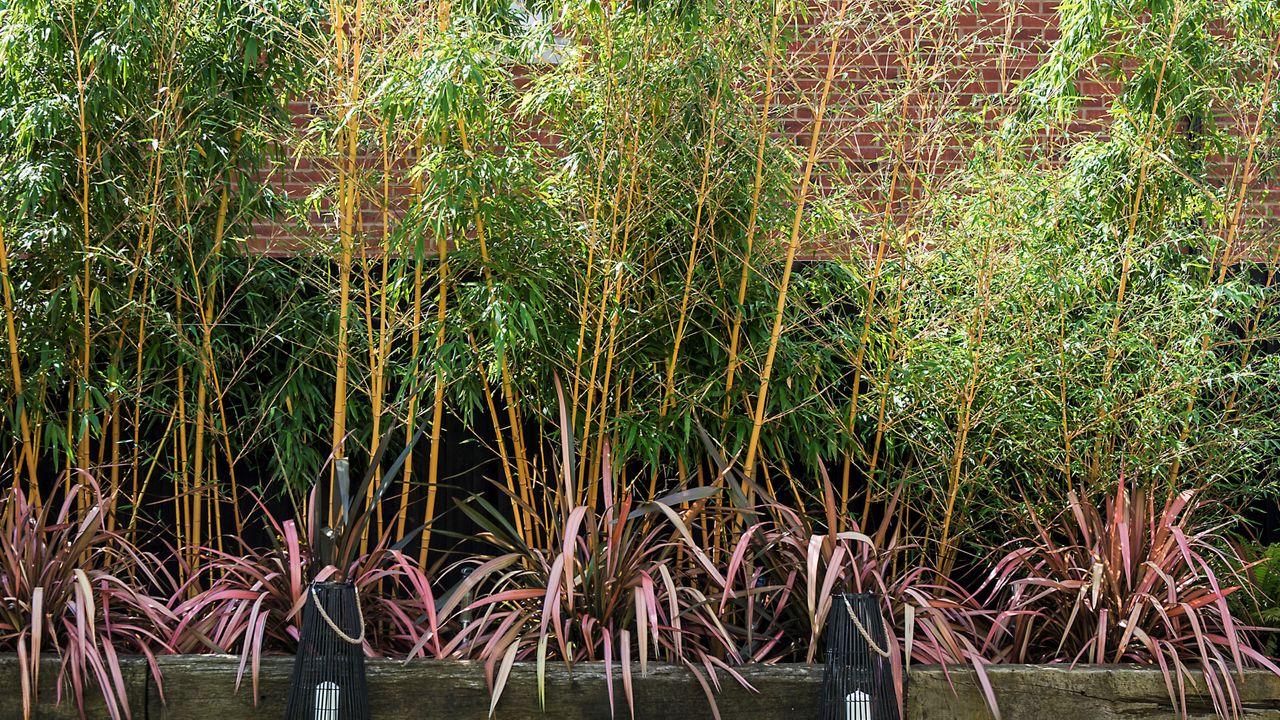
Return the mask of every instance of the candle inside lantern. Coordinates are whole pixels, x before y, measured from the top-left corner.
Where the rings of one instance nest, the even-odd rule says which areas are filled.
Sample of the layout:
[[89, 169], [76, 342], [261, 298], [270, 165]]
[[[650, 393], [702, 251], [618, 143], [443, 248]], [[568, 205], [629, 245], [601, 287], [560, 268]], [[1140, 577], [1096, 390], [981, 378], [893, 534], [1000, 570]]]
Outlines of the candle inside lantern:
[[871, 707], [871, 699], [869, 694], [860, 690], [856, 690], [846, 695], [846, 720], [872, 720]]
[[315, 689], [315, 720], [338, 720], [340, 703], [340, 687], [332, 681], [325, 681], [318, 684]]

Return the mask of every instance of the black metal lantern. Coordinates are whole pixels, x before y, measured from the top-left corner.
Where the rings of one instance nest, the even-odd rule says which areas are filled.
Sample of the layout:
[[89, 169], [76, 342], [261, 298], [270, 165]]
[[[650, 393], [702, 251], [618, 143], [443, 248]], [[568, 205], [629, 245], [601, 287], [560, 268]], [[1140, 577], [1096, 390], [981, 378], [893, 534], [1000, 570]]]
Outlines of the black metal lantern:
[[892, 675], [893, 650], [886, 636], [886, 627], [881, 613], [879, 596], [873, 593], [834, 595], [826, 626], [826, 665], [824, 674], [820, 714], [821, 720], [899, 720], [899, 705]]
[[336, 582], [314, 582], [309, 587], [309, 595], [304, 610], [298, 651], [295, 659], [286, 720], [368, 720], [369, 712], [363, 649], [364, 625], [359, 599], [353, 584]]

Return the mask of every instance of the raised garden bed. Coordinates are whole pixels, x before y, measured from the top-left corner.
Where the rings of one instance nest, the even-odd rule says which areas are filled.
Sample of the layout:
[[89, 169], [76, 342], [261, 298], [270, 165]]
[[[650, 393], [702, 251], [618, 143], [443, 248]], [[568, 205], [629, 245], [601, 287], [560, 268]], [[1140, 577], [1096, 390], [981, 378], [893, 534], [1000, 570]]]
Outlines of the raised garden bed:
[[[1148, 668], [1090, 666], [1069, 670], [1062, 666], [1008, 666], [989, 669], [1005, 720], [1097, 720], [1177, 717], [1159, 672]], [[292, 658], [269, 658], [262, 664], [256, 704], [248, 680], [238, 692], [234, 683], [239, 660], [224, 656], [170, 656], [159, 659], [164, 675], [164, 701], [141, 660], [126, 660], [125, 675], [134, 720], [277, 720], [283, 718]], [[473, 663], [369, 661], [369, 686], [374, 720], [485, 720], [489, 714], [489, 695], [482, 666]], [[582, 663], [569, 672], [561, 664], [546, 667], [546, 710], [539, 709], [536, 669], [532, 664], [517, 664], [496, 711], [498, 720], [603, 720], [611, 711], [601, 663]], [[717, 700], [723, 720], [804, 720], [816, 718], [822, 666], [777, 665], [747, 667], [741, 671], [759, 692], [752, 694], [724, 675]], [[970, 671], [953, 669], [948, 674], [936, 667], [916, 667], [910, 673], [907, 720], [977, 720], [989, 717]], [[680, 720], [713, 717], [701, 689], [691, 674], [679, 667], [653, 665], [647, 677], [634, 677], [636, 720]], [[1280, 720], [1280, 678], [1250, 671], [1239, 684], [1246, 716], [1252, 720]], [[41, 670], [41, 704], [36, 717], [54, 719], [79, 717], [72, 700], [53, 706], [57, 661], [47, 659]], [[15, 656], [0, 656], [0, 718], [22, 717]], [[1216, 718], [1207, 699], [1192, 693], [1188, 701], [1189, 718]], [[619, 674], [614, 675], [615, 717], [629, 719]], [[90, 703], [87, 713], [91, 719], [107, 716], [100, 704]]]

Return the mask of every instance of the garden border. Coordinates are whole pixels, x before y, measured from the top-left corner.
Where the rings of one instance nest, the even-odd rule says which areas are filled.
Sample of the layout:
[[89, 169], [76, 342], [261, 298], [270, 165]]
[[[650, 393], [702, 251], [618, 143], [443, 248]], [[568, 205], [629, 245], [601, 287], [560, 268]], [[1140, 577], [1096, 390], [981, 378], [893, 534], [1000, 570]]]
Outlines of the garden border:
[[[1110, 720], [1177, 717], [1159, 670], [1132, 666], [1043, 666], [1003, 665], [987, 669], [1005, 720]], [[239, 659], [229, 656], [167, 656], [157, 659], [165, 678], [163, 701], [141, 657], [121, 660], [133, 720], [250, 720], [283, 718], [293, 658], [272, 656], [262, 661], [257, 708], [248, 676], [238, 693], [234, 685]], [[489, 710], [489, 695], [483, 665], [471, 662], [370, 660], [368, 664], [372, 717], [376, 720], [449, 718], [453, 720], [486, 720]], [[538, 707], [536, 665], [516, 663], [495, 714], [497, 720], [606, 720], [610, 712], [603, 663], [577, 663], [571, 672], [560, 663], [548, 663], [546, 670], [546, 712]], [[722, 671], [717, 701], [723, 720], [799, 720], [817, 717], [822, 670], [820, 665], [782, 664], [741, 668], [741, 673], [760, 693], [747, 692]], [[910, 671], [907, 720], [981, 720], [989, 717], [972, 670], [919, 665]], [[635, 720], [682, 720], [712, 717], [703, 692], [689, 671], [679, 666], [651, 664], [647, 677], [634, 676]], [[1266, 672], [1248, 671], [1239, 682], [1245, 718], [1280, 720], [1280, 679]], [[41, 704], [34, 717], [51, 720], [69, 720], [79, 716], [70, 697], [54, 706], [58, 661], [45, 657], [41, 670]], [[0, 654], [0, 718], [22, 718], [16, 655]], [[1188, 699], [1188, 717], [1194, 720], [1216, 717], [1206, 696], [1192, 693]], [[613, 687], [616, 718], [629, 719], [620, 671], [615, 668]], [[87, 708], [88, 718], [106, 718], [106, 710], [95, 696]]]

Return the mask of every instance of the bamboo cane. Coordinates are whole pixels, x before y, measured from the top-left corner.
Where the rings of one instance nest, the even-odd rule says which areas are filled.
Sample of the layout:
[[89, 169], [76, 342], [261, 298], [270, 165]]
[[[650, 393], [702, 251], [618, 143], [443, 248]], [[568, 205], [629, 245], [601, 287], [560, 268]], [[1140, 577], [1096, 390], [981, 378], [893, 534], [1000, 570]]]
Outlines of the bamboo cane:
[[[870, 458], [868, 462], [867, 473], [868, 488], [865, 494], [863, 512], [859, 519], [861, 523], [866, 523], [869, 514], [873, 483], [883, 441], [887, 428], [886, 420], [887, 402], [892, 372], [887, 368], [880, 382], [880, 400], [877, 413], [876, 433]], [[899, 281], [891, 323], [890, 336], [890, 353], [898, 345], [898, 325], [902, 300], [906, 285], [906, 276], [904, 273]], [[842, 505], [841, 523], [848, 522], [847, 505]], [[847, 504], [847, 497], [842, 497], [841, 502]], [[847, 485], [842, 492], [847, 494]]]
[[[595, 261], [595, 253], [599, 240], [599, 219], [601, 204], [601, 197], [608, 146], [610, 125], [605, 125], [601, 138], [597, 159], [596, 177], [591, 200], [591, 215], [587, 240], [588, 247], [587, 270], [579, 303], [579, 329], [573, 374], [571, 426], [576, 434], [580, 393], [582, 362], [587, 327], [590, 311], [589, 304]], [[604, 29], [603, 53], [605, 57], [612, 57], [612, 47], [610, 27], [606, 21]], [[614, 76], [611, 72], [608, 76], [610, 92], [606, 96], [606, 103], [612, 100], [615, 93]], [[590, 424], [590, 412], [588, 408], [586, 424]], [[600, 330], [598, 326], [596, 330], [597, 345]], [[587, 434], [584, 429], [583, 440], [585, 444]], [[606, 104], [606, 116], [610, 106]]]
[[949, 466], [948, 491], [940, 538], [939, 566], [944, 573], [949, 573], [953, 564], [956, 550], [951, 537], [955, 506], [960, 488], [961, 469], [971, 423], [971, 415], [981, 369], [981, 349], [986, 321], [989, 316], [991, 300], [990, 285], [994, 271], [991, 255], [994, 249], [992, 237], [988, 237], [984, 250], [983, 270], [980, 274], [978, 292], [983, 301], [975, 311], [975, 317], [970, 330], [970, 344], [974, 349], [969, 375], [961, 395], [961, 405], [953, 453]]
[[[155, 205], [158, 196], [162, 163], [161, 148], [166, 144], [167, 120], [181, 91], [169, 92], [177, 49], [181, 17], [174, 13], [173, 27], [169, 31], [169, 51], [161, 56], [154, 95], [158, 98], [163, 97], [159, 112], [154, 113], [150, 121], [151, 155], [147, 176], [149, 180], [144, 195], [145, 213], [134, 251], [135, 268], [127, 277], [126, 304], [133, 305], [135, 298], [139, 273], [136, 267], [143, 266], [142, 274], [150, 273], [144, 262], [150, 251], [147, 241], [149, 228], [153, 230], [156, 219]], [[112, 388], [110, 402], [111, 452], [110, 483], [112, 503], [108, 517], [109, 529], [115, 530], [116, 520], [115, 508], [120, 487], [120, 432], [122, 395]], [[112, 366], [122, 363], [127, 332], [121, 327], [112, 356]], [[131, 474], [133, 481], [130, 502], [137, 503], [137, 460], [136, 453]], [[137, 442], [137, 417], [135, 413], [135, 453]]]
[[[583, 456], [591, 458], [590, 468], [599, 468], [603, 459], [611, 383], [618, 338], [617, 326], [629, 285], [625, 283], [620, 261], [614, 261], [617, 268], [611, 276], [612, 288], [606, 283], [601, 299], [601, 322], [605, 312], [611, 289], [614, 311], [609, 320], [609, 331], [605, 348], [605, 367], [600, 392], [599, 418], [594, 449], [589, 451], [589, 442], [584, 439]], [[616, 258], [627, 258], [631, 233], [637, 223], [633, 211], [641, 165], [639, 161], [640, 131], [646, 111], [642, 110], [635, 124], [629, 161], [630, 169], [621, 216], [617, 212], [618, 205], [615, 201], [611, 235], [610, 257], [614, 257], [613, 252], [619, 220], [622, 226], [621, 241]], [[585, 492], [587, 505], [595, 508], [600, 484], [600, 474], [593, 471]], [[648, 57], [653, 37], [651, 25], [645, 27], [641, 56]], [[580, 464], [578, 488], [580, 495], [583, 487], [582, 474], [587, 463]], [[640, 85], [647, 75], [648, 63], [642, 63], [640, 73]], [[620, 402], [624, 389], [620, 378], [615, 397]], [[591, 413], [587, 411], [586, 436], [590, 437]], [[657, 118], [657, 107], [646, 109], [650, 117]], [[593, 358], [592, 381], [589, 390], [594, 387], [595, 367]], [[618, 180], [627, 176], [621, 165]], [[600, 332], [598, 328], [596, 353], [598, 356]], [[646, 186], [649, 171], [646, 167], [645, 178]], [[632, 116], [629, 111], [625, 119], [630, 120]], [[651, 486], [656, 480], [656, 475], [651, 481]]]
[[[595, 313], [595, 323], [590, 370], [586, 384], [586, 396], [583, 435], [580, 445], [581, 451], [586, 455], [590, 446], [590, 437], [596, 391], [597, 374], [603, 349], [603, 332], [608, 300], [611, 295], [611, 288], [615, 280], [616, 271], [604, 276], [598, 307]], [[616, 248], [618, 206], [627, 173], [620, 172], [612, 212], [609, 249], [606, 256], [612, 265], [615, 256]], [[585, 463], [581, 463], [578, 469], [578, 476], [576, 486], [580, 491], [584, 487], [587, 470]], [[575, 502], [581, 503], [581, 498], [576, 498]]]
[[513, 474], [512, 465], [501, 426], [501, 418], [488, 383], [487, 370], [481, 357], [478, 345], [473, 334], [468, 332], [468, 341], [477, 359], [477, 372], [481, 382], [482, 393], [493, 425], [505, 482], [509, 495], [512, 500], [513, 519], [517, 532], [527, 544], [532, 546], [534, 542], [532, 535], [532, 520], [525, 517], [528, 508], [532, 508], [532, 498], [528, 496], [529, 489], [522, 484], [518, 489]]
[[[870, 337], [870, 331], [885, 258], [889, 243], [889, 233], [894, 205], [902, 166], [902, 136], [905, 123], [906, 105], [904, 101], [899, 127], [894, 167], [891, 174], [889, 190], [882, 210], [882, 230], [877, 243], [877, 250], [871, 277], [868, 282], [867, 303], [854, 362], [854, 373], [850, 409], [848, 417], [848, 430], [850, 437], [854, 437], [856, 416], [859, 406], [862, 376], [866, 352]], [[850, 452], [846, 452], [843, 462], [840, 500], [843, 518], [847, 518], [850, 495], [851, 461]]]
[[[208, 317], [203, 321], [209, 333], [205, 338], [205, 356], [208, 367], [207, 381], [211, 387], [213, 399], [210, 405], [210, 414], [216, 402], [220, 430], [213, 430], [214, 434], [222, 438], [222, 447], [227, 463], [227, 476], [232, 508], [232, 518], [237, 534], [241, 533], [243, 528], [236, 471], [237, 456], [231, 447], [224, 392], [212, 351], [212, 329], [218, 325], [213, 306], [219, 276], [211, 274], [206, 297], [208, 304], [206, 311]], [[213, 246], [214, 272], [220, 267], [227, 226], [231, 221], [229, 215], [229, 189], [234, 186], [237, 164], [240, 153], [243, 129], [238, 127], [233, 134], [234, 148], [228, 170], [228, 175], [223, 181], [218, 215], [216, 221]], [[221, 487], [216, 475], [216, 461], [211, 460], [210, 466], [213, 471], [213, 505], [215, 513], [216, 540], [218, 551], [222, 550], [223, 544], [221, 514], [222, 495], [217, 489]]]
[[777, 49], [781, 11], [781, 2], [774, 0], [769, 44], [766, 48], [766, 61], [765, 84], [761, 108], [755, 164], [755, 173], [745, 241], [745, 246], [730, 337], [730, 342], [726, 372], [725, 399], [723, 414], [726, 418], [730, 408], [730, 399], [738, 364], [738, 354], [743, 312], [750, 277], [751, 261], [755, 236], [758, 227], [759, 203], [763, 184], [765, 155], [771, 128], [769, 116], [774, 94], [774, 74], [777, 61]]
[[[444, 394], [444, 379], [440, 355], [446, 336], [448, 269], [448, 237], [437, 239], [438, 273], [437, 329], [435, 352], [437, 364], [435, 376], [426, 503], [424, 513], [424, 529], [422, 535], [418, 562], [425, 567], [430, 547], [430, 540], [438, 488], [439, 454], [442, 429]], [[439, 5], [438, 30], [442, 33], [448, 30], [450, 18], [448, 1], [444, 1]], [[459, 117], [458, 126], [462, 146], [469, 152], [469, 147], [463, 122]], [[476, 214], [477, 232], [484, 253], [483, 226], [477, 210]], [[484, 258], [486, 264], [485, 273], [488, 280], [487, 253]], [[479, 200], [473, 197], [473, 208]], [[515, 402], [508, 394], [508, 403]]]
[[[620, 145], [618, 177], [611, 204], [610, 239], [607, 257], [609, 264], [615, 270], [605, 276], [600, 295], [593, 344], [591, 369], [586, 387], [587, 396], [581, 445], [581, 456], [592, 458], [592, 462], [579, 463], [575, 502], [580, 504], [589, 497], [593, 506], [596, 482], [592, 482], [587, 490], [586, 474], [589, 468], [598, 467], [603, 437], [603, 416], [607, 405], [608, 379], [601, 388], [601, 431], [593, 454], [591, 444], [591, 432], [600, 356], [606, 350], [602, 347], [604, 320], [611, 297], [620, 297], [616, 286], [621, 280], [618, 258], [626, 257], [626, 239], [629, 233], [631, 220], [630, 213], [638, 167], [637, 159], [640, 143], [641, 121], [635, 120], [628, 152], [625, 141]], [[633, 104], [620, 97], [623, 108], [622, 128], [633, 122]], [[647, 26], [643, 42], [642, 56], [647, 57], [651, 35]], [[618, 253], [619, 223], [624, 217], [626, 221], [623, 231], [622, 252]], [[607, 49], [612, 52], [610, 28], [606, 20], [604, 27]], [[611, 63], [609, 80], [611, 92], [618, 93]], [[646, 76], [648, 65], [642, 63], [640, 73], [641, 84]], [[611, 329], [608, 355], [612, 354], [613, 334]], [[606, 361], [606, 379], [611, 365], [611, 361]], [[611, 321], [611, 328], [616, 326], [616, 314]], [[629, 176], [626, 170], [629, 164], [631, 171]]]
[[[92, 302], [91, 275], [92, 240], [91, 236], [89, 196], [91, 183], [86, 109], [87, 97], [87, 82], [79, 30], [74, 10], [70, 15], [72, 36], [71, 43], [76, 74], [78, 126], [79, 142], [76, 152], [80, 178], [80, 216], [82, 228], [82, 273], [80, 293], [82, 316], [82, 343], [79, 367], [80, 397], [80, 427], [73, 434], [69, 426], [68, 441], [76, 440], [76, 466], [82, 470], [89, 470], [90, 396], [88, 389], [91, 342], [91, 308]], [[79, 497], [79, 509], [82, 513], [87, 509], [88, 496], [83, 492]], [[73, 387], [73, 404], [76, 391]]]
[[[178, 534], [177, 541], [178, 547], [189, 548], [184, 555], [186, 562], [180, 570], [180, 576], [191, 563], [191, 553], [195, 552], [190, 524], [191, 515], [188, 476], [188, 444], [186, 418], [186, 382], [184, 366], [180, 361], [177, 366], [177, 386], [176, 391], [177, 419], [176, 454], [178, 467], [174, 479], [174, 499], [175, 527]], [[183, 333], [183, 295], [178, 291], [175, 295], [175, 328], [180, 338]]]
[[[1107, 352], [1104, 364], [1102, 381], [1104, 386], [1109, 385], [1118, 353], [1116, 342], [1124, 313], [1124, 305], [1133, 259], [1133, 243], [1136, 235], [1138, 218], [1144, 196], [1150, 163], [1148, 149], [1154, 137], [1156, 115], [1163, 94], [1165, 77], [1169, 59], [1181, 22], [1181, 5], [1175, 3], [1174, 14], [1157, 78], [1147, 128], [1142, 137], [1139, 158], [1139, 174], [1134, 199], [1131, 205], [1124, 242], [1120, 278], [1116, 294], [1115, 313], [1108, 335]], [[1101, 472], [1101, 435], [1095, 443], [1091, 466], [1090, 479], [1097, 479]], [[1099, 420], [1105, 414], [1104, 409], [1099, 407]]]
[[693, 231], [676, 331], [669, 360], [667, 364], [664, 396], [660, 408], [660, 414], [665, 416], [671, 404], [674, 393], [674, 379], [681, 344], [684, 336], [694, 272], [697, 264], [702, 218], [707, 197], [712, 157], [715, 149], [719, 108], [719, 88], [711, 110], [709, 134], [703, 160], [700, 184], [698, 189]]
[[751, 432], [744, 464], [744, 471], [748, 479], [753, 478], [760, 433], [763, 425], [769, 384], [777, 349], [781, 334], [787, 294], [795, 258], [800, 243], [801, 229], [813, 168], [816, 163], [819, 141], [830, 92], [835, 74], [840, 40], [843, 35], [845, 26], [844, 22], [851, 0], [842, 0], [829, 49], [827, 67], [819, 104], [814, 119], [806, 161], [797, 193], [796, 206], [769, 344], [761, 376]]
[[[363, 0], [357, 0], [352, 20], [351, 39], [347, 38], [347, 26], [341, 0], [334, 0], [331, 11], [338, 57], [338, 72], [344, 75], [345, 93], [346, 118], [341, 137], [345, 145], [345, 156], [341, 162], [338, 179], [339, 191], [339, 320], [335, 375], [334, 425], [332, 442], [334, 458], [345, 458], [346, 417], [348, 385], [350, 298], [350, 286], [357, 218], [359, 211], [357, 173], [358, 132], [359, 116], [355, 109], [360, 100], [360, 74]], [[351, 52], [350, 68], [347, 67], [348, 44]]]
[[426, 504], [424, 515], [426, 526], [423, 531], [419, 559], [421, 565], [425, 566], [429, 547], [438, 487], [439, 456], [442, 428], [444, 397], [444, 375], [440, 356], [446, 336], [446, 327], [448, 295], [448, 238], [440, 238], [437, 243], [438, 261], [438, 276], [437, 329], [434, 351], [437, 363], [435, 375], [431, 433]]
[[[198, 547], [203, 535], [203, 507], [208, 493], [208, 502], [215, 508], [220, 504], [216, 486], [205, 483], [204, 478], [205, 470], [204, 461], [206, 418], [208, 407], [208, 387], [216, 379], [217, 372], [213, 356], [212, 343], [217, 276], [229, 205], [229, 192], [225, 183], [220, 192], [211, 253], [204, 263], [209, 265], [207, 287], [200, 288], [200, 278], [204, 273], [193, 264], [193, 276], [197, 285], [197, 305], [200, 311], [201, 333], [200, 361], [201, 371], [197, 390], [193, 466], [195, 516], [193, 520], [195, 532], [191, 543]], [[193, 557], [193, 570], [198, 569], [199, 554]], [[236, 153], [232, 152], [233, 163]]]
[[[606, 359], [603, 380], [601, 387], [601, 397], [595, 449], [591, 463], [593, 467], [599, 467], [605, 443], [605, 434], [609, 403], [608, 402], [617, 338], [617, 325], [627, 285], [619, 269], [614, 286], [613, 304], [615, 311], [610, 317], [608, 338], [605, 351]], [[633, 221], [631, 209], [635, 191], [639, 163], [633, 163], [630, 181], [628, 187], [624, 216], [626, 220], [623, 226], [619, 257], [626, 257]], [[600, 475], [593, 472], [586, 492], [586, 502], [589, 507], [595, 507], [599, 489]]]
[[[522, 496], [532, 496], [531, 472], [528, 463], [522, 428], [518, 414], [518, 397], [515, 393], [509, 368], [505, 355], [500, 355], [499, 361], [502, 389], [511, 428], [517, 475], [520, 484]], [[434, 508], [436, 483], [436, 466], [439, 443], [439, 429], [443, 400], [443, 373], [438, 370], [437, 375], [435, 418], [432, 441], [432, 465], [428, 491], [427, 519], [431, 519]], [[482, 260], [482, 273], [488, 290], [492, 293], [493, 285], [490, 257], [487, 244], [484, 218], [480, 211], [478, 197], [472, 194], [471, 201], [476, 237]], [[439, 314], [440, 332], [437, 339], [437, 354], [443, 345], [444, 335], [444, 291], [442, 286]], [[465, 152], [470, 153], [472, 148], [462, 117], [457, 120], [460, 141]], [[429, 530], [424, 532], [423, 555], [424, 562]], [[442, 272], [443, 268], [444, 249], [442, 249]]]
[[[390, 151], [389, 136], [390, 118], [384, 120], [381, 134], [383, 175], [381, 212], [382, 220], [380, 284], [378, 314], [378, 333], [375, 341], [372, 321], [366, 323], [370, 356], [371, 382], [371, 399], [373, 422], [372, 438], [381, 438], [381, 428], [383, 411], [383, 397], [385, 390], [385, 369], [389, 350], [388, 309], [388, 296], [386, 285], [389, 281], [390, 233]], [[373, 318], [370, 295], [372, 291], [372, 283], [369, 276], [367, 254], [362, 244], [365, 290], [366, 317]], [[377, 504], [374, 533], [381, 534], [383, 525], [383, 506]], [[374, 502], [376, 489], [371, 483], [365, 498], [366, 505]], [[361, 555], [368, 551], [369, 533], [361, 537]]]
[[19, 466], [25, 464], [29, 485], [30, 494], [35, 502], [40, 494], [36, 469], [35, 449], [32, 440], [26, 405], [23, 399], [23, 381], [20, 360], [19, 341], [16, 329], [15, 312], [4, 227], [0, 224], [0, 281], [2, 285], [8, 343], [15, 402], [18, 413], [22, 447], [19, 463], [14, 472], [14, 488], [19, 489], [21, 485]]
[[[421, 341], [421, 327], [423, 320], [423, 261], [425, 253], [425, 242], [414, 247], [413, 298], [411, 328], [411, 354], [408, 404], [405, 423], [405, 441], [411, 443], [416, 431], [419, 388], [418, 383]], [[410, 498], [410, 483], [413, 461], [413, 448], [409, 446], [400, 482], [400, 503], [396, 518], [396, 535], [403, 537], [406, 528]], [[417, 24], [418, 31], [416, 39], [415, 56], [420, 59], [425, 45], [425, 19], [419, 18]], [[414, 142], [415, 158], [420, 162], [424, 154], [425, 132], [419, 122]], [[420, 201], [424, 191], [420, 174], [414, 174], [411, 180], [411, 194]], [[418, 10], [420, 14], [424, 14], [424, 7], [420, 4]], [[446, 238], [437, 238], [436, 242], [447, 242]]]
[[[1257, 113], [1250, 135], [1240, 182], [1235, 193], [1235, 201], [1224, 235], [1224, 247], [1218, 269], [1217, 285], [1223, 284], [1232, 258], [1232, 249], [1236, 242], [1248, 191], [1254, 180], [1254, 165], [1261, 128], [1271, 101], [1275, 71], [1276, 58], [1280, 53], [1280, 34], [1272, 47], [1264, 80], [1264, 86]], [[1191, 427], [1189, 418], [1194, 406], [1195, 399], [1194, 394], [1187, 402], [1183, 412], [1182, 425], [1179, 435], [1179, 446], [1185, 446]], [[1173, 459], [1170, 471], [1170, 487], [1176, 487], [1183, 457], [1179, 455]], [[1240, 367], [1246, 367], [1253, 346], [1251, 330], [1250, 337], [1243, 352]], [[1233, 388], [1224, 413], [1224, 417], [1234, 409], [1238, 390]], [[1208, 352], [1211, 337], [1207, 334], [1202, 337], [1201, 352]], [[1269, 272], [1268, 286], [1275, 271], [1274, 262]], [[1214, 296], [1213, 305], [1218, 302]], [[1214, 269], [1211, 262], [1210, 273]]]
[[[135, 362], [134, 375], [137, 384], [135, 388], [132, 419], [133, 423], [131, 474], [131, 501], [134, 506], [128, 529], [128, 536], [132, 539], [136, 531], [137, 505], [141, 500], [138, 470], [141, 465], [141, 430], [142, 398], [144, 393], [143, 366], [147, 316], [150, 305], [146, 300], [150, 294], [151, 280], [150, 265], [145, 261], [152, 253], [158, 219], [158, 201], [160, 196], [161, 160], [160, 150], [167, 138], [168, 124], [157, 120], [156, 127], [153, 164], [146, 219], [140, 232], [140, 250], [137, 257], [142, 267], [142, 289], [139, 296], [144, 300], [140, 304], [135, 343]], [[168, 116], [181, 94], [182, 90], [178, 89], [168, 95]], [[130, 277], [129, 300], [133, 298], [133, 285], [136, 275]]]
[[[422, 258], [423, 250], [415, 248], [414, 257], [414, 292], [411, 331], [411, 355], [410, 366], [412, 373], [409, 384], [409, 395], [405, 425], [406, 435], [406, 442], [411, 442], [414, 435], [417, 415], [418, 387], [417, 381], [420, 356], [423, 294], [422, 289], [423, 263]], [[402, 473], [400, 488], [400, 504], [396, 518], [396, 535], [402, 537], [406, 529], [410, 492], [410, 483], [412, 459], [412, 447], [410, 447]], [[443, 242], [443, 238], [436, 241]]]

